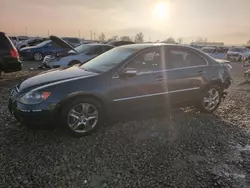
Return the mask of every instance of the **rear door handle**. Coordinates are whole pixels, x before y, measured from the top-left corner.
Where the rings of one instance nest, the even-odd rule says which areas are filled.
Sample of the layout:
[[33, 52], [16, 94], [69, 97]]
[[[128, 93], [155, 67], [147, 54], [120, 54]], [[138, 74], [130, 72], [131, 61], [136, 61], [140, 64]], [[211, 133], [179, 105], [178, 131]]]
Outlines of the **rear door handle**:
[[203, 70], [199, 70], [197, 73], [199, 74], [197, 75], [202, 75], [203, 74]]
[[156, 78], [156, 81], [163, 81], [167, 79], [162, 76], [160, 76]]

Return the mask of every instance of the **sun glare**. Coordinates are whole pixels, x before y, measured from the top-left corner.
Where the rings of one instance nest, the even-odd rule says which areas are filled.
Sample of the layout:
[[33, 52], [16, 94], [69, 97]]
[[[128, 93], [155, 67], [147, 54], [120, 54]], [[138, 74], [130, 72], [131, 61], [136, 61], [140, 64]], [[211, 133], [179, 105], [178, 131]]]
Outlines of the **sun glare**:
[[167, 18], [168, 18], [169, 14], [169, 4], [167, 2], [161, 1], [162, 2], [158, 2], [155, 6], [153, 12], [154, 17], [159, 20], [163, 20]]

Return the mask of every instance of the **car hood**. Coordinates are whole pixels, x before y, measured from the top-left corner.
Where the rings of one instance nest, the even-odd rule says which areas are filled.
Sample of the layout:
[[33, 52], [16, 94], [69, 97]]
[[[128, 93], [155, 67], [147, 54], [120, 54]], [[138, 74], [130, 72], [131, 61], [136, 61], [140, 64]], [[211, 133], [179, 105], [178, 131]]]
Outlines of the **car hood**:
[[28, 90], [34, 89], [34, 88], [59, 81], [68, 80], [75, 78], [81, 78], [93, 76], [97, 75], [97, 73], [89, 72], [77, 66], [73, 66], [73, 67], [61, 69], [57, 69], [44, 72], [38, 75], [27, 79], [21, 83], [19, 87], [20, 91], [21, 92], [25, 92]]
[[77, 52], [72, 45], [68, 43], [64, 40], [58, 37], [54, 36], [50, 36], [50, 38], [52, 42], [53, 43], [54, 43], [62, 48], [68, 50], [66, 51], [72, 50], [76, 52]]

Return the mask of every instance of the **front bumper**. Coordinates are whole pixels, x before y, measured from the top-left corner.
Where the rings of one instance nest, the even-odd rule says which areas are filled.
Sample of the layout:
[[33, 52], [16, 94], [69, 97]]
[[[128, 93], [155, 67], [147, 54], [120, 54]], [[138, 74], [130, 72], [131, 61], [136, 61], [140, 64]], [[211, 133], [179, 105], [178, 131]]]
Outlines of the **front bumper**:
[[28, 125], [28, 127], [36, 129], [38, 128], [41, 129], [55, 128], [56, 126], [55, 120], [58, 114], [56, 110], [56, 104], [52, 103], [44, 103], [37, 105], [28, 105], [22, 104], [10, 98], [9, 100], [8, 107], [10, 112], [16, 119], [16, 120], [22, 124]]

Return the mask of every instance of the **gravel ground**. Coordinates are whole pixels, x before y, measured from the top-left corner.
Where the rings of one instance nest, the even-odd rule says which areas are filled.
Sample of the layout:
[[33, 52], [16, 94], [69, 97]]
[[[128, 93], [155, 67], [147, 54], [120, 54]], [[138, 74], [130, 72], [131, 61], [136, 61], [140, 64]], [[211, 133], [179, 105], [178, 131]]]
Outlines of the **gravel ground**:
[[250, 108], [250, 83], [244, 82], [243, 77], [243, 70], [239, 65], [234, 64], [233, 77], [235, 81], [230, 90], [229, 95], [215, 114], [201, 114], [192, 110], [184, 109], [149, 118], [128, 121], [105, 126], [92, 135], [78, 139], [68, 137], [57, 131], [31, 131], [19, 126], [13, 117], [7, 111], [7, 98], [10, 87], [28, 76], [38, 74], [37, 70], [14, 73], [2, 76], [0, 80], [0, 156], [0, 187], [101, 187], [130, 188], [137, 187], [154, 188], [171, 187], [250, 187], [250, 120], [249, 116]]

